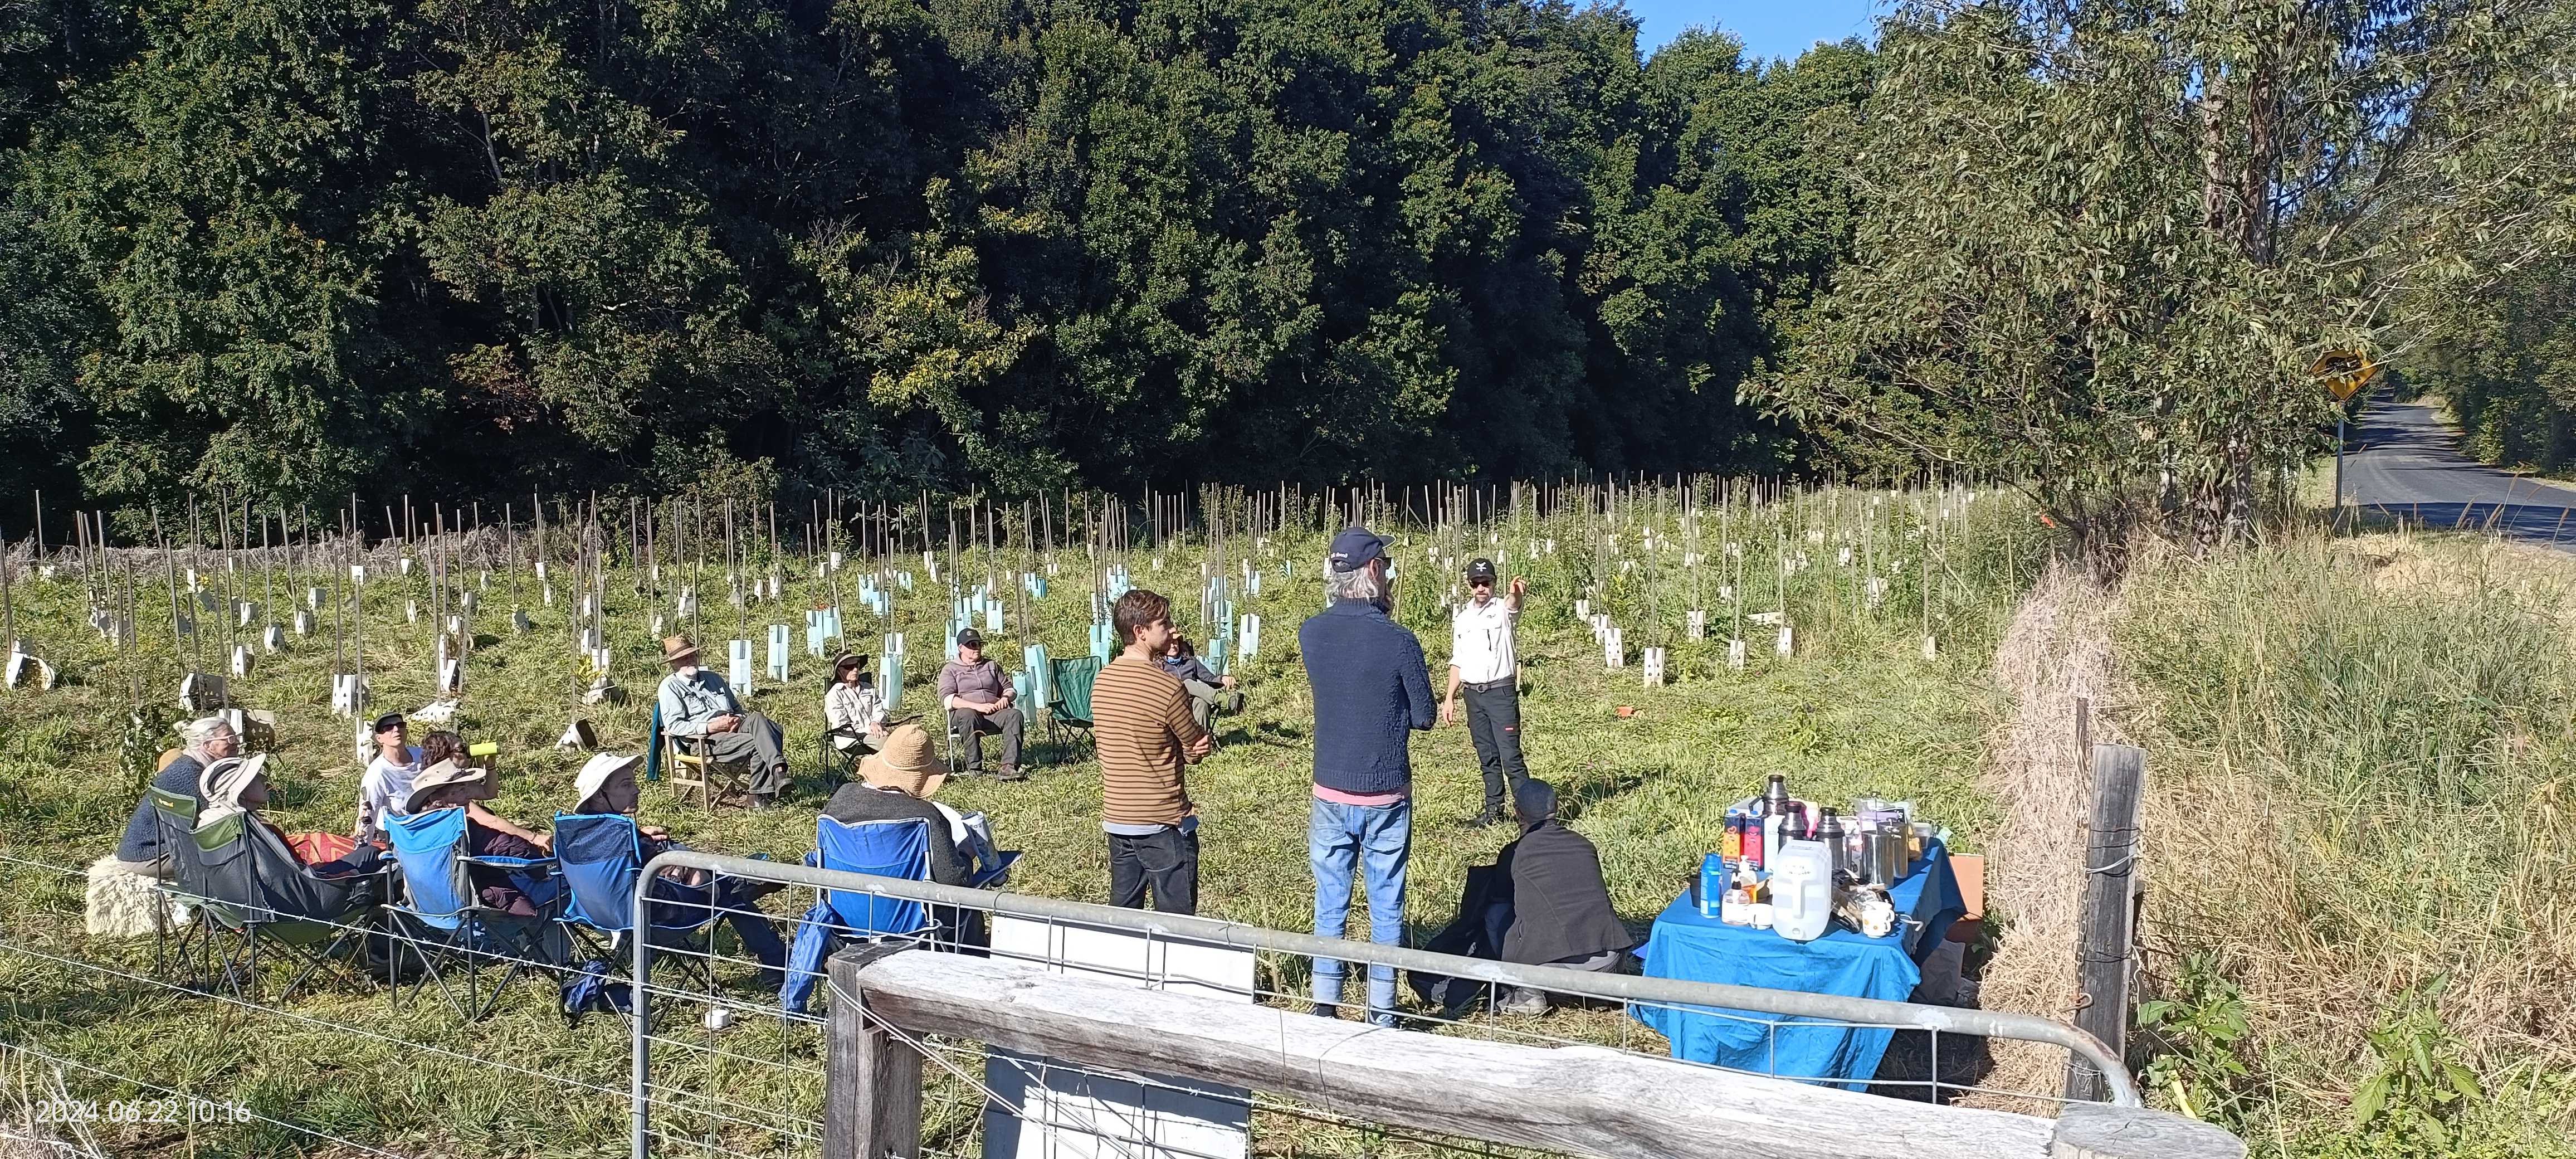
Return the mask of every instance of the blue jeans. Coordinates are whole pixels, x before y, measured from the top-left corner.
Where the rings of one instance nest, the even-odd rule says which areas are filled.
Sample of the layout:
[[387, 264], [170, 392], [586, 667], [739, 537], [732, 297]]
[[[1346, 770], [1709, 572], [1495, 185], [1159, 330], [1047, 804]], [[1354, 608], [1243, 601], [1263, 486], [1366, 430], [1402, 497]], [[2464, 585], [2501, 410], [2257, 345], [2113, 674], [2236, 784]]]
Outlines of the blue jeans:
[[[1323, 937], [1345, 937], [1354, 869], [1362, 875], [1370, 914], [1372, 943], [1395, 945], [1402, 941], [1406, 873], [1409, 859], [1411, 804], [1409, 798], [1385, 806], [1354, 806], [1314, 799], [1308, 835], [1310, 863], [1316, 884], [1315, 933]], [[1371, 1019], [1392, 1018], [1395, 1005], [1395, 972], [1391, 966], [1370, 965], [1368, 1006]], [[1319, 1005], [1332, 1005], [1341, 1001], [1345, 962], [1317, 957], [1313, 963], [1313, 997]]]

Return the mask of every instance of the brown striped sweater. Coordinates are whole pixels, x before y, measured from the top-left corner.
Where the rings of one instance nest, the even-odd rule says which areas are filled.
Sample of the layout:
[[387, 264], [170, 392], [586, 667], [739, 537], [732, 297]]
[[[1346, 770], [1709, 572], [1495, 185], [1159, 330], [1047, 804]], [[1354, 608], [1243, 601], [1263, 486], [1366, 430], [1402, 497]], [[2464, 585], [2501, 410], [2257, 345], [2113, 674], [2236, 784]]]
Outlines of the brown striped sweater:
[[1104, 794], [1103, 823], [1123, 825], [1176, 825], [1196, 811], [1187, 794], [1184, 776], [1185, 748], [1204, 734], [1190, 715], [1188, 697], [1181, 684], [1154, 662], [1134, 659], [1122, 652], [1099, 672], [1092, 690], [1092, 712]]

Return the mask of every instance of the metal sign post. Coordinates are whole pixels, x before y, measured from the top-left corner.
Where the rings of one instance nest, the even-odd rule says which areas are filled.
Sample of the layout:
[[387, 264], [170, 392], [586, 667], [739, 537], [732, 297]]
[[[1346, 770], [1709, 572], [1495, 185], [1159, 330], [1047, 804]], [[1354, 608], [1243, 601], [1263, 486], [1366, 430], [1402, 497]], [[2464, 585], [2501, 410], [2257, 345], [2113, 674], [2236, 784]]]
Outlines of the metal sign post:
[[2337, 430], [2334, 482], [2335, 524], [2339, 527], [2343, 504], [2343, 481], [2346, 440], [2346, 405], [2375, 375], [2381, 366], [2362, 352], [2353, 350], [2335, 350], [2322, 355], [2312, 366], [2311, 373], [2318, 376], [2338, 401]]

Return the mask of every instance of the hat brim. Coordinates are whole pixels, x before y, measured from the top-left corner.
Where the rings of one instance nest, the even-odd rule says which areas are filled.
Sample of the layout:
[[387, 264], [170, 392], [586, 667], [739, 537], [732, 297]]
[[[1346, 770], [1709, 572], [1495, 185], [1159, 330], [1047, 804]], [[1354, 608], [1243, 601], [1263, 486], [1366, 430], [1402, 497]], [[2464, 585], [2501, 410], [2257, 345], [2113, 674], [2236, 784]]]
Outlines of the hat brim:
[[700, 649], [695, 645], [675, 652], [666, 652], [663, 658], [665, 663], [675, 663], [685, 659], [693, 658], [699, 655]]
[[[895, 789], [908, 792], [922, 800], [929, 800], [943, 787], [948, 777], [945, 767], [935, 764], [922, 766], [919, 770], [902, 769], [892, 765], [880, 754], [872, 753], [862, 758], [857, 769], [861, 781], [873, 787]], [[909, 788], [916, 776], [920, 777], [920, 789], [916, 792]]]

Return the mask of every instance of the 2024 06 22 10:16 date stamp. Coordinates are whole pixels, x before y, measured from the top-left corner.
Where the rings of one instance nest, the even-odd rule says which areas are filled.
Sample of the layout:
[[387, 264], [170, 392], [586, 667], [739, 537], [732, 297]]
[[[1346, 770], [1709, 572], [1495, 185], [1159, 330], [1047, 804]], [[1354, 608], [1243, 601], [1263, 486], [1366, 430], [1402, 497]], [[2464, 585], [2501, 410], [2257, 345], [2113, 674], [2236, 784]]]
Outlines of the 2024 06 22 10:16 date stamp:
[[163, 1098], [157, 1099], [101, 1100], [57, 1099], [40, 1100], [33, 1103], [36, 1123], [87, 1124], [224, 1124], [249, 1122], [254, 1117], [243, 1104], [231, 1102], [216, 1102], [198, 1099]]

